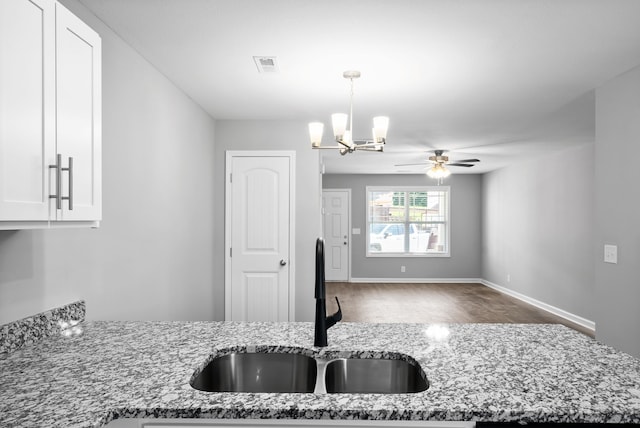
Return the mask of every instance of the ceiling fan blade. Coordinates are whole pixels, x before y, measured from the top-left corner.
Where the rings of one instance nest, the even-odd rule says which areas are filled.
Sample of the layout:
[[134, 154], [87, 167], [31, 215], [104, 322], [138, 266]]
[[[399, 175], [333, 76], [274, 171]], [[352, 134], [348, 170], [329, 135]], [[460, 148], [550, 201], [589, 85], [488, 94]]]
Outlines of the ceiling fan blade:
[[473, 167], [474, 165], [474, 164], [456, 163], [447, 163], [446, 166], [454, 166], [469, 167]]
[[453, 162], [458, 163], [465, 163], [476, 162], [480, 162], [480, 160], [478, 159], [464, 159], [462, 160], [456, 160]]
[[396, 164], [393, 166], [419, 166], [417, 165], [425, 166], [425, 167], [429, 165], [425, 162], [420, 162], [422, 163], [418, 163], [402, 164]]

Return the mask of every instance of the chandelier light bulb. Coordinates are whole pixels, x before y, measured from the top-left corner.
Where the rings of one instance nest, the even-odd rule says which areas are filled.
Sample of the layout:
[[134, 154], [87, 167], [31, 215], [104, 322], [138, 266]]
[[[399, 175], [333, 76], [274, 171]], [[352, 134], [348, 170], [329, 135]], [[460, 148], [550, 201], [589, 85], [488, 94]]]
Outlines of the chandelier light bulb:
[[309, 133], [311, 142], [313, 147], [319, 147], [321, 143], [323, 132], [324, 124], [320, 122], [313, 122], [309, 124]]
[[389, 122], [389, 118], [385, 116], [378, 116], [373, 118], [374, 128], [374, 142], [382, 142], [386, 139], [388, 128]]
[[344, 143], [348, 146], [352, 146], [353, 145], [352, 134], [351, 130], [348, 130], [344, 132], [344, 135], [342, 139]]
[[343, 113], [336, 113], [331, 115], [332, 121], [332, 125], [333, 129], [334, 137], [338, 140], [342, 139], [345, 133], [348, 119], [348, 115]]

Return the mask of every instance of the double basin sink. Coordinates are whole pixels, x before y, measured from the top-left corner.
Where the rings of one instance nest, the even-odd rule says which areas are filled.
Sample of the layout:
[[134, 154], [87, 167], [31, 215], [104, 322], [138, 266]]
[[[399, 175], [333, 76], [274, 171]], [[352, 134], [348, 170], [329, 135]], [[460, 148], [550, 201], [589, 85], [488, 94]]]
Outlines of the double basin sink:
[[357, 393], [361, 394], [374, 393], [385, 394], [414, 393], [426, 390], [429, 385], [424, 373], [417, 363], [401, 359], [371, 358], [343, 358], [329, 359], [315, 358], [297, 353], [275, 352], [235, 352], [225, 355], [216, 357], [192, 377], [191, 386], [196, 389], [211, 392], [285, 393]]

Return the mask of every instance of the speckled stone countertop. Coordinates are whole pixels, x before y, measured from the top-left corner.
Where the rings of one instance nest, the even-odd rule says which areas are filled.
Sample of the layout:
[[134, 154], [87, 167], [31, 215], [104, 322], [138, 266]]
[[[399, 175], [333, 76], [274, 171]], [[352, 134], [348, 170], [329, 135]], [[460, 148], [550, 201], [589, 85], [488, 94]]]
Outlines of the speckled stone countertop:
[[[329, 330], [329, 348], [313, 348], [313, 325], [309, 323], [137, 322], [84, 322], [75, 327], [74, 332], [53, 336], [0, 357], [0, 427], [99, 427], [116, 418], [130, 417], [205, 418], [319, 418], [344, 419], [530, 421], [561, 422], [640, 422], [640, 361], [560, 325], [455, 324], [436, 329], [420, 324], [368, 324], [340, 323]], [[192, 374], [215, 355], [254, 346], [332, 357], [365, 354], [377, 356], [393, 353], [409, 355], [418, 361], [431, 383], [428, 391], [412, 394], [296, 394], [212, 393], [195, 390], [189, 384]]]

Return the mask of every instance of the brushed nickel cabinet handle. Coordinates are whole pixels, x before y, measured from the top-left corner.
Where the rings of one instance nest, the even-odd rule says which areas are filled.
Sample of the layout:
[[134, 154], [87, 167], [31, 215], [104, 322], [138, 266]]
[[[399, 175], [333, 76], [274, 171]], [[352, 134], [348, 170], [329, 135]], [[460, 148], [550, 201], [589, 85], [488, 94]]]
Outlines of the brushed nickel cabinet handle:
[[68, 172], [69, 191], [68, 196], [60, 198], [64, 200], [68, 200], [68, 209], [73, 211], [73, 158], [69, 156], [68, 161], [68, 168], [60, 168], [64, 171]]
[[61, 168], [61, 155], [57, 153], [56, 158], [56, 165], [49, 165], [49, 169], [54, 169], [56, 170], [55, 174], [56, 178], [56, 189], [55, 194], [49, 196], [50, 199], [56, 199], [56, 209], [62, 209], [62, 197]]

